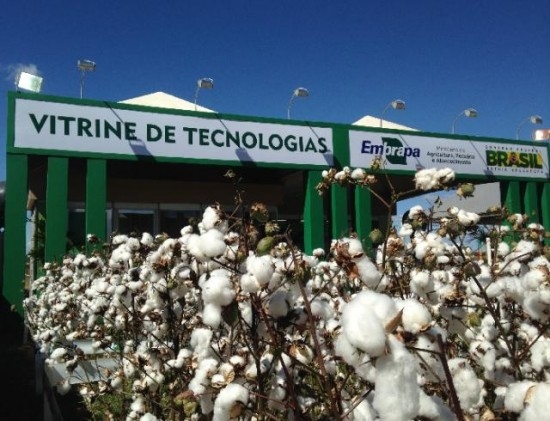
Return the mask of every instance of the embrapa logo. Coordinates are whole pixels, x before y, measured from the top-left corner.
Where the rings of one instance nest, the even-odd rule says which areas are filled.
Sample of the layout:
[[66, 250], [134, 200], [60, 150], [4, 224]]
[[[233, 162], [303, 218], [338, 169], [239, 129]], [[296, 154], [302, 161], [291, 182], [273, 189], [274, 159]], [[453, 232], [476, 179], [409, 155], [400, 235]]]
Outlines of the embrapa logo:
[[418, 148], [404, 147], [401, 141], [398, 138], [382, 137], [383, 144], [374, 144], [369, 140], [363, 140], [361, 144], [361, 153], [382, 156], [391, 164], [403, 165], [407, 165], [407, 157], [413, 157], [418, 158], [420, 155], [420, 149]]

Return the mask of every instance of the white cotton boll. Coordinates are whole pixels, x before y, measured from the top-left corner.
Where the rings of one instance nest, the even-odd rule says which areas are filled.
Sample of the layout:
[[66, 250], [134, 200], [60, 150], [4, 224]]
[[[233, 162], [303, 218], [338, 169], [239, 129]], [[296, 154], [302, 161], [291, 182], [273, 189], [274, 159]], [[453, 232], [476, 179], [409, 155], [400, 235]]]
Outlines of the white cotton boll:
[[198, 234], [190, 234], [187, 241], [187, 249], [190, 254], [199, 262], [205, 262], [209, 260], [208, 256], [203, 253], [202, 247], [202, 243]]
[[252, 255], [247, 258], [246, 263], [246, 268], [249, 273], [254, 276], [260, 285], [262, 287], [266, 286], [269, 282], [274, 273], [274, 267], [272, 263], [272, 259], [270, 255], [266, 255], [257, 257], [257, 256]]
[[250, 381], [255, 381], [257, 377], [257, 367], [254, 361], [245, 368], [244, 373], [245, 378]]
[[548, 338], [541, 337], [533, 345], [530, 350], [531, 356], [531, 364], [536, 371], [541, 371], [545, 368], [550, 366], [550, 339]]
[[256, 277], [250, 274], [243, 274], [240, 278], [239, 283], [240, 281], [241, 291], [244, 293], [253, 293], [257, 292], [261, 290], [261, 287]]
[[349, 255], [353, 258], [362, 256], [364, 254], [364, 250], [360, 240], [356, 238], [348, 238], [346, 237], [341, 240], [341, 242], [347, 244], [347, 247]]
[[346, 335], [342, 333], [339, 333], [334, 342], [334, 350], [335, 354], [343, 359], [347, 363], [353, 366], [356, 365], [359, 358], [359, 354], [356, 347], [351, 343]]
[[154, 243], [154, 238], [150, 233], [146, 232], [145, 231], [142, 235], [140, 242], [145, 246], [147, 247], [151, 247]]
[[268, 403], [268, 407], [273, 410], [278, 410], [280, 411], [285, 409], [286, 390], [283, 386], [279, 385], [275, 385], [270, 389]]
[[58, 303], [53, 306], [53, 310], [57, 312], [61, 312], [67, 308], [67, 303]]
[[112, 242], [113, 245], [119, 245], [125, 243], [128, 239], [128, 237], [129, 236], [120, 234], [113, 237]]
[[354, 368], [356, 374], [363, 379], [370, 382], [374, 382], [375, 378], [376, 370], [368, 354], [358, 352], [356, 347], [350, 343], [348, 338], [343, 334], [339, 334], [334, 343], [334, 350], [335, 354], [343, 359], [343, 360]]
[[382, 356], [376, 362], [375, 396], [373, 402], [373, 406], [376, 410], [380, 418], [386, 420], [405, 421], [414, 419], [418, 415], [419, 405], [420, 388], [417, 383], [417, 366], [415, 358], [406, 349], [404, 345], [393, 336], [389, 336], [388, 341], [390, 348], [390, 352], [386, 355]]
[[238, 305], [240, 314], [242, 319], [246, 324], [250, 326], [252, 325], [253, 315], [252, 307], [251, 303], [248, 301], [246, 302], [239, 302]]
[[408, 223], [404, 223], [401, 227], [398, 233], [399, 236], [402, 237], [407, 237], [412, 235], [414, 231], [412, 225]]
[[512, 412], [519, 413], [524, 410], [526, 396], [528, 391], [536, 385], [536, 383], [531, 381], [521, 381], [510, 384], [507, 389], [505, 396], [504, 405], [506, 410]]
[[482, 389], [481, 388], [480, 381], [477, 377], [475, 372], [472, 368], [467, 360], [463, 358], [453, 358], [448, 361], [449, 369], [451, 373], [461, 408], [466, 411], [473, 409], [480, 402]]
[[550, 269], [550, 261], [543, 255], [539, 255], [541, 256], [534, 257], [531, 261], [527, 262], [528, 266], [531, 268], [538, 268], [540, 269], [545, 267], [549, 269]]
[[143, 288], [144, 284], [141, 280], [137, 280], [139, 281], [131, 281], [126, 284], [127, 287], [133, 292], [137, 292]]
[[189, 389], [196, 395], [202, 395], [207, 389], [210, 384], [210, 378], [214, 375], [217, 370], [218, 363], [215, 359], [211, 358], [205, 358], [199, 362], [199, 364], [195, 372], [195, 376], [191, 380], [189, 383]]
[[269, 300], [268, 307], [268, 312], [272, 317], [277, 318], [283, 317], [287, 315], [290, 309], [289, 294], [285, 291], [279, 290], [272, 294]]
[[120, 376], [116, 376], [111, 380], [110, 385], [114, 390], [118, 392], [122, 392], [124, 383], [123, 380], [124, 379]]
[[355, 296], [351, 301], [356, 301], [360, 305], [362, 304], [371, 309], [372, 309], [381, 322], [384, 324], [391, 320], [396, 315], [398, 311], [396, 304], [392, 298], [388, 295], [370, 291], [362, 291]]
[[518, 336], [528, 342], [530, 342], [538, 336], [539, 332], [538, 328], [528, 323], [521, 323], [520, 326], [518, 333]]
[[212, 258], [217, 257], [223, 255], [227, 247], [227, 246], [224, 240], [224, 234], [216, 229], [212, 229], [207, 231], [199, 237], [199, 247], [203, 254], [208, 257]]
[[508, 257], [509, 260], [517, 258], [520, 261], [525, 261], [531, 259], [533, 254], [537, 252], [538, 246], [533, 242], [524, 240], [520, 240], [516, 245], [512, 253]]
[[227, 421], [232, 418], [238, 418], [241, 412], [242, 408], [248, 404], [249, 394], [248, 390], [243, 386], [232, 382], [219, 392], [214, 404], [213, 421]]
[[448, 207], [447, 211], [450, 216], [457, 216], [460, 210], [457, 206], [453, 206], [449, 208]]
[[546, 281], [546, 274], [542, 270], [538, 269], [532, 269], [523, 275], [522, 282], [526, 289], [537, 290], [541, 284]]
[[66, 395], [71, 389], [70, 378], [67, 378], [61, 381], [62, 382], [57, 383], [55, 387], [57, 392], [61, 395]]
[[376, 413], [367, 399], [359, 398], [356, 399], [361, 399], [361, 402], [354, 408], [352, 413], [354, 421], [373, 421], [377, 420]]
[[145, 405], [144, 398], [140, 396], [136, 396], [130, 407], [131, 410], [138, 413], [144, 413], [146, 409]]
[[312, 314], [314, 317], [318, 317], [326, 321], [333, 319], [334, 315], [334, 311], [328, 302], [318, 298], [315, 298], [310, 304]]
[[147, 413], [140, 417], [140, 421], [157, 421], [158, 419], [156, 416], [150, 413]]
[[134, 363], [128, 359], [125, 358], [122, 363], [124, 375], [127, 377], [132, 377], [133, 375], [136, 371], [136, 367]]
[[499, 297], [503, 292], [504, 288], [503, 284], [500, 279], [499, 279], [494, 282], [492, 282], [486, 287], [485, 292], [487, 296], [491, 299]]
[[431, 314], [425, 306], [415, 299], [410, 298], [398, 303], [398, 305], [403, 309], [402, 318], [402, 324], [405, 331], [416, 334], [425, 329], [429, 326], [432, 320]]
[[422, 375], [429, 381], [435, 381], [439, 382], [444, 376], [443, 367], [439, 358], [436, 353], [440, 351], [436, 338], [437, 334], [441, 334], [435, 326], [428, 331], [419, 335], [415, 344], [415, 348], [419, 350], [418, 352], [419, 356], [423, 358], [420, 360], [422, 369], [423, 370]]
[[334, 175], [334, 179], [338, 181], [343, 181], [347, 178], [348, 174], [346, 171], [343, 170], [338, 172]]
[[415, 205], [409, 209], [409, 213], [408, 217], [411, 219], [414, 219], [422, 215], [426, 215], [425, 214], [424, 208], [420, 205]]
[[432, 248], [427, 241], [423, 240], [419, 241], [418, 240], [414, 249], [415, 256], [417, 260], [423, 260], [426, 256], [431, 250]]
[[360, 168], [355, 168], [351, 173], [351, 178], [357, 181], [359, 181], [363, 180], [366, 176], [366, 172], [364, 169]]
[[456, 417], [449, 407], [445, 403], [439, 396], [435, 395], [428, 396], [423, 390], [420, 390], [419, 409], [418, 416], [427, 418], [431, 420], [446, 421], [455, 421]]
[[519, 421], [537, 421], [547, 419], [550, 412], [550, 384], [546, 383], [539, 383], [532, 387], [533, 389], [528, 399], [528, 404], [523, 412], [520, 414]]
[[479, 215], [475, 213], [466, 211], [461, 209], [458, 213], [457, 216], [458, 222], [462, 225], [466, 227], [468, 227], [474, 225], [478, 223], [480, 219]]
[[437, 170], [435, 177], [437, 178], [440, 183], [445, 184], [449, 183], [455, 179], [455, 171], [450, 168], [444, 168]]
[[228, 306], [234, 299], [236, 294], [230, 279], [230, 273], [223, 269], [213, 270], [208, 279], [201, 285], [202, 291], [202, 298], [205, 303], [211, 303], [220, 306]]
[[140, 241], [136, 238], [130, 237], [126, 243], [126, 247], [131, 251], [136, 251], [140, 249]]
[[536, 320], [545, 321], [550, 317], [550, 306], [545, 302], [540, 298], [542, 298], [540, 292], [536, 291], [531, 291], [533, 292], [526, 293], [522, 304], [523, 306], [523, 310], [532, 318]]
[[417, 171], [414, 177], [415, 185], [416, 188], [425, 191], [433, 189], [437, 186], [437, 182], [435, 177], [437, 170], [434, 168], [430, 168], [428, 169], [424, 169]]
[[209, 303], [204, 306], [202, 313], [202, 320], [204, 324], [213, 328], [217, 328], [220, 324], [222, 319], [222, 313], [221, 315], [222, 310], [221, 306], [213, 303]]
[[67, 354], [67, 349], [63, 348], [55, 348], [50, 355], [50, 359], [55, 361], [58, 362], [62, 361], [63, 357], [65, 357]]
[[356, 260], [356, 263], [359, 276], [362, 282], [368, 287], [375, 290], [379, 283], [381, 278], [381, 274], [378, 270], [375, 264], [366, 256], [363, 256]]
[[520, 279], [516, 276], [505, 276], [499, 279], [502, 284], [505, 294], [516, 301], [520, 302], [523, 300], [524, 288], [522, 283]]
[[355, 296], [344, 308], [342, 312], [342, 332], [351, 344], [356, 347], [372, 356], [378, 356], [383, 354], [386, 340], [385, 323], [391, 319], [397, 312], [395, 304], [389, 296], [369, 291], [363, 291]]
[[200, 354], [205, 351], [209, 351], [213, 333], [212, 330], [205, 328], [196, 328], [191, 332], [190, 346], [196, 354]]
[[410, 280], [410, 287], [412, 292], [416, 294], [420, 297], [425, 297], [427, 293], [434, 291], [434, 282], [433, 278], [428, 271], [412, 270]]
[[497, 246], [497, 255], [501, 257], [503, 257], [507, 256], [510, 252], [511, 251], [510, 246], [508, 243], [504, 242], [499, 242]]
[[227, 229], [227, 225], [226, 221], [222, 221], [219, 216], [218, 212], [219, 211], [209, 205], [204, 211], [201, 223], [202, 227], [205, 231], [215, 228], [226, 233]]
[[491, 342], [484, 340], [475, 340], [471, 342], [469, 349], [470, 354], [473, 356], [484, 369], [484, 374], [485, 378], [490, 380], [494, 380], [495, 365], [496, 357], [496, 353], [495, 346]]

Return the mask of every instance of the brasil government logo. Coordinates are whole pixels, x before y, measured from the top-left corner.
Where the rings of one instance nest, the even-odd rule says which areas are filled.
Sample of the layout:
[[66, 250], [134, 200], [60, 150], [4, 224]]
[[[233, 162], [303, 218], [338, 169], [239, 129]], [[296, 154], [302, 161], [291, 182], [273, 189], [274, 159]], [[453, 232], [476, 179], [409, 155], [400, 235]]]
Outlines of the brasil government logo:
[[420, 149], [404, 146], [400, 140], [396, 138], [386, 137], [382, 137], [382, 144], [373, 144], [371, 140], [363, 140], [361, 143], [361, 154], [369, 154], [384, 157], [390, 164], [407, 165], [407, 158], [410, 157], [418, 158], [420, 155]]
[[514, 150], [505, 151], [501, 150], [496, 150], [486, 149], [486, 158], [487, 166], [505, 167], [508, 168], [512, 167], [534, 169], [543, 169], [543, 159], [541, 153], [525, 152]]

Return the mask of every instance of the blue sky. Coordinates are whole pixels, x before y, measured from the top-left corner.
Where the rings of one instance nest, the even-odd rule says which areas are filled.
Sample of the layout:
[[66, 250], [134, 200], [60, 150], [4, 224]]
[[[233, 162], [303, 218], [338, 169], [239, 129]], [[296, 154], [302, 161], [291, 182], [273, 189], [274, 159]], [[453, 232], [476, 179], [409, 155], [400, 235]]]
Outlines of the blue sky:
[[[286, 118], [289, 99], [296, 86], [306, 87], [310, 93], [309, 98], [298, 98], [293, 102], [292, 117], [300, 120], [351, 123], [368, 114], [379, 116], [391, 99], [400, 98], [408, 104], [405, 111], [387, 110], [384, 118], [425, 131], [448, 133], [456, 116], [465, 108], [475, 107], [480, 115], [474, 119], [461, 118], [456, 123], [456, 133], [514, 139], [518, 125], [532, 114], [540, 114], [545, 120], [543, 127], [550, 127], [550, 4], [547, 0], [473, 0], [451, 1], [434, 0], [334, 1], [316, 0], [238, 1], [149, 0], [115, 1], [20, 0], [5, 3], [0, 20], [0, 83], [2, 94], [0, 102], [0, 180], [5, 179], [5, 158], [7, 91], [13, 90], [15, 73], [24, 66], [44, 76], [43, 94], [77, 98], [80, 94], [80, 75], [75, 64], [79, 58], [97, 62], [97, 71], [85, 75], [84, 98], [117, 101], [159, 91], [163, 91], [193, 101], [197, 79], [208, 76], [214, 79], [214, 90], [200, 91], [199, 104], [224, 113], [281, 118]], [[521, 131], [521, 137], [528, 138], [537, 126], [526, 124]]]

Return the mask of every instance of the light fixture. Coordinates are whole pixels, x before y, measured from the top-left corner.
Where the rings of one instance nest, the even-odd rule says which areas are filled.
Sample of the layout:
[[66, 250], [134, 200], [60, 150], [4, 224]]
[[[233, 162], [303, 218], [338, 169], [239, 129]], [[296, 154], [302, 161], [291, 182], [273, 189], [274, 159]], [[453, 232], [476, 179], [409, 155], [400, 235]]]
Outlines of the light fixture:
[[474, 108], [467, 108], [458, 114], [453, 121], [451, 129], [451, 133], [454, 134], [455, 132], [455, 125], [457, 120], [460, 116], [464, 115], [469, 118], [473, 118], [477, 117], [478, 113]]
[[202, 78], [197, 81], [197, 87], [195, 92], [194, 101], [194, 106], [195, 112], [197, 109], [197, 101], [200, 89], [212, 89], [214, 86], [214, 82], [212, 78]]
[[539, 115], [532, 115], [521, 122], [517, 128], [516, 133], [516, 140], [519, 140], [519, 135], [520, 129], [523, 125], [529, 121], [533, 124], [543, 124], [543, 120], [541, 116]]
[[396, 110], [403, 110], [406, 108], [406, 104], [403, 100], [399, 99], [395, 99], [387, 104], [382, 113], [380, 119], [380, 128], [384, 127], [383, 126], [383, 117], [385, 113], [390, 107]]
[[83, 96], [83, 90], [85, 74], [86, 72], [90, 72], [95, 71], [96, 67], [96, 63], [90, 60], [84, 59], [77, 61], [77, 66], [80, 71], [81, 71], [80, 86], [80, 97], [82, 100]]
[[17, 76], [15, 83], [17, 89], [21, 89], [32, 92], [37, 93], [41, 92], [42, 81], [43, 83], [43, 78], [39, 76], [23, 71], [21, 71]]
[[290, 112], [294, 98], [299, 97], [307, 97], [309, 96], [309, 92], [306, 88], [302, 87], [299, 87], [294, 90], [289, 102], [287, 110], [287, 118], [290, 119]]

